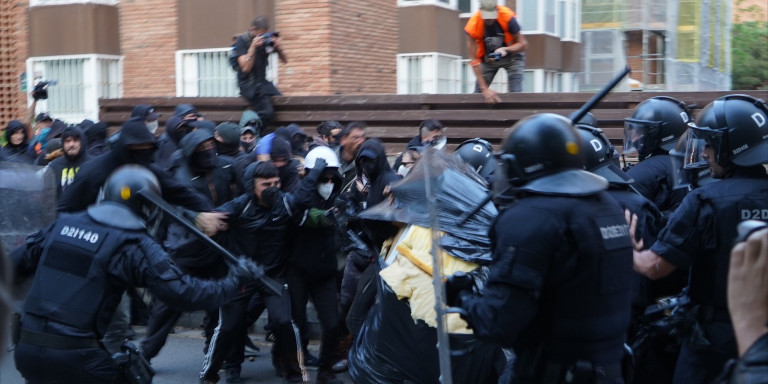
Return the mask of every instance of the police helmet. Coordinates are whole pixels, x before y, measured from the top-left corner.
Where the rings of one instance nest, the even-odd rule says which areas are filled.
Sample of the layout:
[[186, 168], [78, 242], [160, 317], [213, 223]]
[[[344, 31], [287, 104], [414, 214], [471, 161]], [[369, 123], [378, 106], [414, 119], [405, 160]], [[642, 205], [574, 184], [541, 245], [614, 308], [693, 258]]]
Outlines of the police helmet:
[[674, 148], [679, 138], [687, 128], [688, 123], [691, 122], [691, 113], [685, 104], [675, 98], [664, 96], [657, 96], [644, 101], [637, 106], [630, 118], [626, 118], [624, 126], [625, 138], [624, 153], [637, 152], [640, 161], [659, 149], [666, 152]]
[[582, 117], [577, 121], [572, 121], [578, 113], [578, 111], [571, 113], [568, 117], [573, 123], [577, 125], [583, 125], [598, 128], [598, 121], [594, 115], [590, 112], [588, 112]]
[[[158, 179], [150, 170], [141, 166], [130, 164], [119, 167], [110, 175], [102, 188], [99, 204], [88, 209], [89, 216], [104, 224], [115, 226], [119, 228], [135, 229], [144, 228], [146, 220], [150, 218], [155, 210], [151, 203], [147, 202], [138, 192], [144, 189], [148, 189], [160, 196], [161, 191]], [[116, 213], [123, 210], [122, 215]], [[125, 212], [126, 207], [128, 212]]]
[[585, 154], [585, 169], [603, 177], [610, 183], [628, 185], [634, 181], [631, 177], [621, 170], [614, 158], [615, 148], [610, 142], [601, 129], [580, 124], [575, 127], [581, 139], [581, 145], [582, 149]]
[[462, 143], [455, 149], [455, 155], [460, 159], [468, 164], [484, 178], [488, 177], [496, 168], [496, 160], [493, 154], [493, 149], [492, 144], [485, 140], [480, 138], [473, 138]]
[[583, 170], [585, 163], [585, 155], [580, 144], [580, 138], [568, 119], [559, 115], [548, 113], [541, 113], [522, 119], [513, 126], [511, 132], [503, 145], [503, 152], [500, 157], [507, 181], [514, 189], [556, 195], [588, 195], [607, 188], [608, 184], [604, 178]]
[[690, 127], [691, 131], [686, 146], [686, 168], [696, 168], [707, 164], [701, 155], [706, 146], [714, 150], [715, 161], [721, 166], [727, 166], [732, 163], [738, 166], [752, 166], [768, 163], [768, 106], [765, 101], [747, 95], [735, 94], [722, 97], [712, 102], [700, 111], [696, 123]]

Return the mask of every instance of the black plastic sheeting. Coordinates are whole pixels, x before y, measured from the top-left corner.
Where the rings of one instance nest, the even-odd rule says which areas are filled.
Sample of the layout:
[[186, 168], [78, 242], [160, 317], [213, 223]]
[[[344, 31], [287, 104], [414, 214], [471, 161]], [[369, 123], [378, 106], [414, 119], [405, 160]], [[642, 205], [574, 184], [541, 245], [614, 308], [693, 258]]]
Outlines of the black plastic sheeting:
[[[477, 207], [490, 194], [486, 181], [463, 161], [444, 151], [429, 149], [430, 153], [430, 172], [433, 192], [436, 198], [436, 210], [439, 222], [439, 229], [445, 233], [440, 242], [440, 246], [448, 253], [463, 260], [483, 265], [489, 264], [491, 260], [489, 230], [498, 212], [492, 202], [488, 202], [462, 222], [460, 218]], [[426, 180], [425, 173], [426, 162], [418, 161], [404, 179], [390, 186], [394, 202], [385, 201], [360, 213], [359, 218], [384, 221], [395, 221], [429, 228], [430, 224], [425, 185]]]
[[7, 254], [25, 243], [26, 237], [40, 230], [55, 220], [57, 200], [56, 193], [56, 181], [52, 170], [47, 167], [43, 167], [25, 164], [8, 162], [0, 162], [0, 244]]
[[[398, 300], [396, 295], [382, 278], [377, 278], [378, 287], [377, 298], [349, 354], [349, 373], [355, 383], [359, 384], [408, 383], [430, 384], [439, 383], [440, 372], [437, 348], [437, 331], [422, 321], [415, 322], [411, 316], [407, 300]], [[449, 334], [449, 340], [452, 351], [464, 351], [461, 355], [451, 357], [452, 378], [454, 383], [496, 383], [503, 370], [506, 360], [500, 346], [479, 341], [472, 334]]]

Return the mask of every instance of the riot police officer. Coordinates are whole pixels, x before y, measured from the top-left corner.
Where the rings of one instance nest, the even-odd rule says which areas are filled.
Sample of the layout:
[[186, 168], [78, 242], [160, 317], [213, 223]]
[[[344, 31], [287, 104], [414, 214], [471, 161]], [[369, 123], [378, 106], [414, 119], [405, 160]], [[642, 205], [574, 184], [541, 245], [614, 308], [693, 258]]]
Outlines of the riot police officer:
[[651, 278], [665, 276], [678, 268], [691, 268], [689, 293], [692, 305], [691, 315], [696, 318], [690, 329], [701, 337], [691, 337], [683, 346], [676, 366], [674, 382], [679, 383], [710, 383], [722, 369], [728, 358], [736, 356], [736, 348], [731, 321], [726, 303], [726, 287], [730, 249], [736, 236], [737, 222], [749, 219], [768, 220], [768, 176], [762, 164], [768, 163], [768, 106], [764, 101], [745, 95], [728, 95], [712, 102], [701, 111], [695, 125], [690, 126], [686, 155], [688, 166], [694, 168], [706, 163], [714, 177], [722, 179], [718, 182], [704, 185], [688, 194], [650, 249], [634, 253], [635, 269]]
[[668, 152], [674, 148], [678, 140], [687, 128], [687, 123], [691, 122], [691, 115], [686, 105], [680, 101], [671, 97], [663, 96], [657, 96], [644, 101], [635, 108], [631, 117], [625, 119], [625, 145], [623, 153], [637, 153], [639, 163], [627, 170], [627, 174], [634, 179], [633, 186], [644, 196], [653, 202], [663, 212], [673, 211], [679, 204], [687, 191], [683, 189], [674, 189], [675, 173]]
[[491, 184], [493, 172], [496, 170], [496, 159], [493, 155], [493, 148], [491, 143], [486, 140], [479, 138], [475, 138], [465, 141], [458, 146], [455, 151], [455, 155], [463, 161], [470, 165], [480, 176]]
[[487, 284], [478, 298], [465, 289], [459, 292], [459, 304], [466, 312], [463, 316], [470, 324], [478, 338], [514, 349], [518, 356], [515, 368], [515, 379], [520, 383], [544, 382], [561, 383], [569, 376], [575, 382], [622, 383], [620, 363], [626, 328], [630, 317], [631, 243], [621, 207], [604, 191], [609, 185], [604, 178], [582, 170], [585, 160], [579, 137], [568, 118], [552, 114], [538, 114], [519, 121], [513, 128], [504, 145], [496, 182], [508, 181], [516, 200], [499, 214], [491, 230], [493, 257]]
[[137, 193], [146, 187], [159, 194], [159, 182], [151, 171], [137, 165], [128, 165], [117, 169], [105, 182], [103, 200], [82, 212], [69, 214], [61, 213], [56, 221], [44, 230], [28, 238], [26, 246], [14, 252], [17, 276], [23, 278], [34, 274], [31, 290], [24, 304], [18, 343], [14, 355], [17, 369], [29, 383], [73, 382], [94, 383], [125, 383], [124, 373], [99, 341], [103, 334], [126, 287], [145, 286], [160, 299], [182, 310], [214, 309], [235, 294], [239, 285], [260, 273], [252, 263], [244, 262], [224, 279], [217, 281], [203, 281], [184, 275], [170, 260], [160, 246], [144, 233], [148, 215], [152, 210]]

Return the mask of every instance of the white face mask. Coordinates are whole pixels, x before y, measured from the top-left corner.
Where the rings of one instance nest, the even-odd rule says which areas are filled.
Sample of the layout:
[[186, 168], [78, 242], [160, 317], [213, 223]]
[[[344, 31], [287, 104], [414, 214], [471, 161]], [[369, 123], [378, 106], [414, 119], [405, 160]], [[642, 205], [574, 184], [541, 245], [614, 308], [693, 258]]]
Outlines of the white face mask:
[[155, 121], [147, 122], [146, 121], [146, 125], [150, 132], [154, 135], [159, 126], [159, 121], [157, 120], [153, 120]]
[[317, 190], [318, 188], [318, 193], [322, 196], [324, 200], [327, 200], [331, 195], [333, 191], [335, 184], [333, 183], [325, 183], [318, 185]]
[[404, 165], [400, 165], [397, 171], [398, 174], [404, 177], [406, 177], [410, 170], [410, 168], [409, 168]]

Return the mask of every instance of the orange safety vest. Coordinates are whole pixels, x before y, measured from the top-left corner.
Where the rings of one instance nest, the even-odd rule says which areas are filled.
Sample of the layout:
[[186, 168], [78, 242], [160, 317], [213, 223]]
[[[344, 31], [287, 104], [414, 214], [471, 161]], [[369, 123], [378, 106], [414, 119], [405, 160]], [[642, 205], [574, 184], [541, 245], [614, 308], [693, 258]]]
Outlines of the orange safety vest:
[[[476, 54], [477, 58], [482, 59], [485, 55], [485, 50], [484, 39], [485, 31], [484, 22], [481, 16], [481, 12], [478, 10], [468, 21], [464, 29], [467, 34], [477, 42], [478, 48]], [[505, 44], [508, 46], [516, 42], [516, 37], [509, 32], [508, 28], [509, 22], [517, 15], [510, 8], [503, 6], [497, 6], [498, 14], [496, 19], [505, 33]]]

